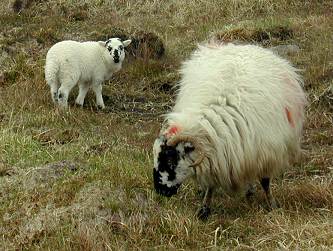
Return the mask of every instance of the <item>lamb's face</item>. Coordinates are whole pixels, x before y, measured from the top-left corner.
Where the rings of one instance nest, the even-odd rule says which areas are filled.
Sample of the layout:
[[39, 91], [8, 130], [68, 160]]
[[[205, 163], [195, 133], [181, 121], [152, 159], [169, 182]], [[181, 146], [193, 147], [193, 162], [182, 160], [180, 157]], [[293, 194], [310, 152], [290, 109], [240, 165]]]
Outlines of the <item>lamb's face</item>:
[[114, 63], [117, 64], [123, 62], [123, 61], [125, 57], [125, 52], [124, 48], [128, 46], [131, 42], [131, 40], [122, 41], [118, 38], [111, 38], [105, 42], [105, 46], [109, 52], [112, 58]]
[[177, 193], [178, 189], [185, 179], [189, 177], [194, 174], [193, 168], [190, 166], [192, 162], [192, 156], [194, 148], [191, 143], [185, 142], [181, 142], [174, 146], [170, 146], [166, 144], [166, 140], [164, 136], [160, 136], [162, 137], [156, 139], [153, 147], [154, 163], [153, 175], [154, 181], [154, 185], [156, 192], [164, 196], [170, 197]]

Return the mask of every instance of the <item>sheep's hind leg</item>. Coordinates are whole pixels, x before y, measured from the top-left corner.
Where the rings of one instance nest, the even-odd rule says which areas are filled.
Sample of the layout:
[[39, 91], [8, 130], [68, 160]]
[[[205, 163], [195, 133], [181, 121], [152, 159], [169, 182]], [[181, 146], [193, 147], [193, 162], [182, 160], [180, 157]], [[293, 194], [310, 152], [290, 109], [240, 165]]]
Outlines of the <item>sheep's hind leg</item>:
[[93, 84], [92, 88], [95, 93], [96, 97], [96, 103], [98, 108], [104, 109], [105, 107], [102, 95], [102, 83], [100, 82], [95, 82], [95, 84]]
[[61, 86], [58, 91], [58, 102], [59, 106], [63, 109], [67, 109], [68, 105], [68, 97], [71, 90], [76, 84], [77, 83], [71, 80], [72, 81], [64, 81], [64, 82]]
[[204, 200], [203, 199], [203, 204], [198, 213], [198, 217], [202, 220], [206, 220], [209, 216], [211, 213], [210, 205], [211, 203], [213, 193], [213, 189], [212, 188], [208, 188], [205, 193]]
[[266, 199], [271, 209], [275, 209], [278, 208], [278, 205], [276, 201], [271, 192], [270, 185], [270, 178], [266, 177], [265, 177], [260, 180], [261, 185], [263, 188], [265, 192]]
[[51, 86], [50, 84], [51, 96], [52, 100], [54, 104], [57, 104], [58, 100], [58, 88], [57, 84], [52, 84]]
[[84, 100], [89, 89], [89, 85], [86, 83], [85, 82], [81, 82], [80, 84], [79, 82], [79, 93], [76, 99], [75, 103], [81, 106], [83, 106], [84, 102]]

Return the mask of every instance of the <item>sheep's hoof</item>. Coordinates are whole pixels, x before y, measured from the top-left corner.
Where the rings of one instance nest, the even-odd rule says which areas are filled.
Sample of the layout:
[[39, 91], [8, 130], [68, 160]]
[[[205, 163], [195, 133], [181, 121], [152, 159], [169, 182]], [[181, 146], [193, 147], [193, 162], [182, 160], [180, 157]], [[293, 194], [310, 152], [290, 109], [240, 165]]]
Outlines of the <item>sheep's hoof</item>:
[[281, 207], [280, 206], [278, 202], [273, 198], [274, 199], [271, 199], [269, 204], [271, 205], [269, 205], [271, 210], [277, 209]]
[[105, 108], [105, 106], [99, 105], [97, 105], [97, 109], [100, 110], [104, 110]]
[[207, 220], [211, 213], [211, 209], [207, 206], [203, 205], [205, 206], [202, 206], [197, 215], [199, 219], [204, 221]]

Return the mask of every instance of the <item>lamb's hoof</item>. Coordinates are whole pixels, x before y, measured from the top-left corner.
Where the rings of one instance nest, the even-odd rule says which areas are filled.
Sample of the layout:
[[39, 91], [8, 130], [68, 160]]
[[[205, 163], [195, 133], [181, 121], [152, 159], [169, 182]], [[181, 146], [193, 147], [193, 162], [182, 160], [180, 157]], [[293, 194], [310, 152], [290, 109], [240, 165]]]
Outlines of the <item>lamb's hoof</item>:
[[105, 106], [99, 105], [97, 105], [97, 109], [100, 110], [104, 110], [105, 108]]
[[83, 108], [83, 104], [82, 104], [75, 102], [74, 106], [79, 108]]
[[204, 221], [207, 220], [211, 213], [211, 209], [210, 208], [206, 206], [202, 206], [202, 207], [199, 211], [197, 215], [199, 219]]

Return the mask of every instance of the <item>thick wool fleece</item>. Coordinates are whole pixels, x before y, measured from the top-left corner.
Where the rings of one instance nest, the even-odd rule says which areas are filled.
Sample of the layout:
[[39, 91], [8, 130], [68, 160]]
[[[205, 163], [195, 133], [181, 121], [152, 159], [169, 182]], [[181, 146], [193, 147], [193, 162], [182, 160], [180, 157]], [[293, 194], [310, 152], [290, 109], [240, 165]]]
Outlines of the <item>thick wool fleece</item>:
[[[228, 190], [235, 190], [263, 177], [271, 177], [280, 169], [286, 166], [298, 154], [304, 114], [305, 95], [302, 89], [302, 81], [295, 68], [288, 62], [267, 49], [252, 45], [216, 44], [200, 45], [188, 60], [184, 62], [180, 71], [181, 77], [176, 103], [172, 112], [166, 115], [166, 121], [161, 133], [169, 137], [176, 135], [191, 135], [199, 141], [207, 157], [196, 170], [195, 175], [199, 184], [202, 188], [221, 186]], [[171, 127], [176, 132], [168, 136]]]

